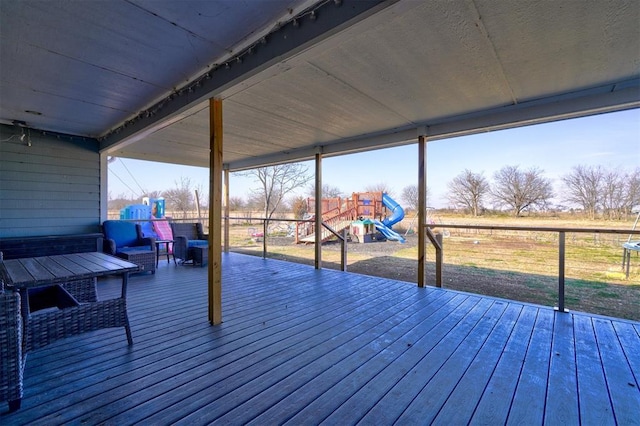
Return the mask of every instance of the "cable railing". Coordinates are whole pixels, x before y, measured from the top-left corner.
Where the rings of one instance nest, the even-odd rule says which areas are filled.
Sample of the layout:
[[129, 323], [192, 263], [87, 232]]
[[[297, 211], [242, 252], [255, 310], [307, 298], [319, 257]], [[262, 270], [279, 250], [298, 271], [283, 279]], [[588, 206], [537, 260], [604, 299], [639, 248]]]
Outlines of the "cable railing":
[[[640, 246], [626, 247], [640, 241], [640, 230], [599, 228], [454, 224], [437, 223], [425, 225], [425, 232], [428, 238], [424, 271], [430, 285], [543, 305], [552, 306], [563, 312], [569, 309], [621, 317], [640, 319], [640, 313], [633, 314], [640, 302]], [[233, 251], [309, 264], [314, 262], [313, 238], [305, 244], [296, 244], [297, 229], [315, 225], [315, 219], [302, 220], [279, 217], [269, 219], [245, 215], [224, 217], [221, 231], [227, 240], [225, 225], [231, 229], [230, 241], [224, 241]], [[323, 222], [323, 227], [335, 237], [332, 242], [324, 242], [322, 252], [322, 267], [336, 268], [417, 283], [419, 274], [417, 246], [375, 244], [376, 248], [369, 251], [366, 245], [348, 240], [348, 229], [336, 231], [329, 223]], [[207, 216], [199, 219], [206, 229], [208, 225]], [[171, 219], [177, 222], [195, 219]]]
[[[445, 253], [448, 259], [448, 263], [489, 270], [503, 270], [547, 277], [554, 269], [557, 280], [555, 309], [561, 312], [566, 312], [567, 280], [569, 276], [574, 286], [588, 287], [590, 282], [600, 282], [614, 276], [617, 281], [629, 279], [629, 263], [629, 254], [622, 250], [629, 235], [640, 235], [640, 231], [632, 230], [592, 228], [537, 227], [486, 225], [426, 224], [425, 231], [436, 251], [436, 283], [442, 283], [442, 273]], [[602, 286], [601, 297], [613, 297]], [[433, 229], [446, 230], [446, 233], [435, 233]], [[443, 244], [442, 234], [447, 235], [447, 242]], [[530, 280], [530, 287], [536, 287], [535, 281]], [[623, 253], [622, 264], [618, 257]]]
[[[285, 233], [294, 238], [293, 243], [299, 243], [299, 234], [302, 228], [301, 224], [315, 224], [315, 219], [301, 219], [273, 218], [269, 219], [252, 217], [227, 217], [222, 220], [234, 221], [242, 223], [251, 222], [262, 222], [262, 232], [258, 233], [249, 231], [249, 235], [257, 242], [262, 242], [262, 257], [266, 259], [268, 252], [268, 239], [270, 235]], [[340, 270], [347, 271], [347, 242], [348, 230], [344, 229], [340, 232], [336, 231], [327, 223], [323, 221], [321, 225], [341, 243], [340, 258]], [[291, 223], [291, 225], [283, 229], [280, 223]], [[308, 235], [305, 231], [304, 235]]]

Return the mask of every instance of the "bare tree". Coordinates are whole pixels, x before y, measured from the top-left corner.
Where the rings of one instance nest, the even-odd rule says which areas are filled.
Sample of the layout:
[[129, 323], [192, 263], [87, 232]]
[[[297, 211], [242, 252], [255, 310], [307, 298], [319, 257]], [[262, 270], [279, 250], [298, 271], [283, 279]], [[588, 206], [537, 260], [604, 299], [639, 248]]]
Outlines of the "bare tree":
[[[336, 198], [341, 197], [345, 194], [337, 187], [327, 184], [322, 184], [322, 198]], [[308, 189], [307, 193], [309, 197], [315, 197], [315, 185], [311, 185]]]
[[245, 206], [245, 202], [243, 198], [238, 196], [231, 196], [233, 197], [229, 197], [229, 209], [232, 211], [238, 211], [242, 210]]
[[632, 213], [634, 206], [640, 205], [640, 168], [637, 168], [630, 172], [626, 172], [620, 169], [609, 170], [604, 172], [601, 198], [601, 203], [604, 215], [610, 219], [622, 219]]
[[467, 210], [474, 216], [478, 216], [483, 206], [483, 201], [490, 192], [490, 187], [489, 183], [482, 173], [474, 173], [466, 169], [455, 177], [448, 185], [449, 192], [447, 197], [450, 203], [457, 208], [461, 207]]
[[[409, 185], [403, 188], [401, 196], [401, 200], [407, 208], [417, 211], [418, 209], [418, 198], [419, 194], [418, 185]], [[429, 188], [426, 189], [425, 199], [428, 200], [429, 198]]]
[[109, 191], [108, 198], [108, 210], [120, 210], [124, 208], [128, 205], [133, 204], [136, 200], [135, 198], [129, 195], [124, 194], [120, 194], [114, 199]]
[[608, 219], [621, 219], [624, 214], [625, 209], [626, 195], [625, 175], [617, 169], [613, 169], [604, 172], [602, 181], [601, 202], [603, 213]]
[[409, 185], [404, 187], [402, 191], [401, 199], [407, 208], [417, 211], [418, 207], [418, 195], [419, 197], [418, 185]]
[[195, 209], [195, 201], [193, 185], [190, 178], [181, 176], [180, 181], [175, 181], [176, 187], [165, 191], [162, 194], [166, 201], [168, 208], [175, 212], [180, 212], [182, 217], [183, 218], [187, 218], [189, 213]]
[[288, 163], [284, 164], [254, 169], [241, 173], [246, 176], [251, 176], [260, 185], [258, 189], [252, 190], [252, 194], [261, 200], [265, 218], [270, 219], [280, 206], [283, 201], [285, 196], [291, 192], [306, 185], [313, 177], [309, 174], [308, 167], [299, 163]]
[[393, 192], [392, 190], [387, 183], [382, 182], [374, 184], [368, 185], [365, 189], [366, 192], [379, 192], [386, 193], [390, 196], [393, 196]]
[[144, 196], [147, 197], [155, 199], [162, 197], [162, 192], [160, 191], [155, 190], [153, 191], [147, 191]]
[[572, 203], [582, 207], [585, 213], [591, 220], [595, 219], [597, 211], [601, 202], [601, 194], [603, 191], [605, 170], [600, 166], [587, 166], [579, 165], [573, 167], [570, 173], [563, 176], [562, 179], [565, 185], [565, 193], [564, 198], [565, 202]]
[[290, 200], [291, 210], [293, 211], [295, 219], [303, 219], [306, 213], [308, 213], [308, 206], [307, 201], [304, 197], [300, 196], [295, 196]]
[[494, 174], [494, 183], [491, 194], [496, 203], [503, 206], [507, 206], [513, 210], [514, 216], [520, 216], [523, 211], [528, 210], [534, 207], [545, 207], [550, 199], [553, 197], [553, 193], [551, 181], [542, 176], [543, 171], [534, 167], [522, 172], [518, 166], [505, 166]]
[[626, 196], [624, 212], [625, 215], [628, 215], [632, 213], [634, 207], [640, 206], [640, 166], [626, 175], [624, 180], [625, 184], [625, 190]]

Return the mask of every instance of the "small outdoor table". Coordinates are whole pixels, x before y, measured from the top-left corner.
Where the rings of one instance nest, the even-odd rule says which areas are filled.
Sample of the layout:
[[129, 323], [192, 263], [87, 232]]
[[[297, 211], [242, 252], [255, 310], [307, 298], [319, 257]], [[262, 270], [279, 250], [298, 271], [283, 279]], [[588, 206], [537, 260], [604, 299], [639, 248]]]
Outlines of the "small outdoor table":
[[[99, 252], [82, 253], [13, 259], [0, 261], [0, 275], [4, 281], [8, 290], [16, 291], [21, 295], [23, 309], [21, 311], [23, 330], [22, 336], [23, 356], [29, 351], [49, 344], [56, 340], [78, 334], [103, 328], [124, 327], [129, 345], [133, 344], [126, 306], [126, 295], [129, 273], [139, 271], [140, 267], [134, 263]], [[98, 276], [118, 274], [122, 277], [122, 288], [120, 297], [109, 299], [82, 303], [65, 290], [64, 285], [82, 280], [95, 280]], [[10, 402], [10, 409], [20, 408], [20, 400]], [[29, 305], [41, 311], [31, 315]], [[33, 300], [29, 300], [31, 289], [33, 293]]]
[[624, 269], [626, 262], [626, 278], [630, 277], [629, 276], [630, 270], [630, 266], [631, 252], [633, 251], [640, 252], [640, 241], [630, 241], [623, 244], [623, 260], [622, 264]]
[[[117, 274], [122, 276], [122, 286], [120, 298], [106, 300], [89, 303], [80, 303], [71, 301], [72, 306], [67, 306], [72, 309], [82, 310], [84, 314], [88, 314], [95, 317], [102, 317], [105, 310], [117, 310], [116, 321], [105, 324], [88, 321], [84, 328], [76, 329], [78, 333], [97, 329], [98, 325], [103, 324], [102, 328], [124, 326], [129, 344], [133, 344], [126, 309], [126, 295], [129, 273], [139, 271], [140, 267], [136, 264], [113, 256], [98, 252], [58, 255], [13, 259], [0, 262], [0, 272], [6, 279], [7, 288], [12, 288], [19, 292], [24, 302], [29, 300], [29, 290], [38, 288], [49, 287], [79, 280], [95, 278], [101, 276]], [[29, 326], [28, 318], [25, 318], [25, 328]], [[29, 335], [28, 330], [24, 331], [25, 338]], [[21, 313], [25, 316], [29, 314], [29, 311]]]
[[167, 259], [167, 263], [170, 263], [170, 256], [173, 256], [174, 264], [178, 265], [177, 264], [175, 259], [175, 255], [171, 252], [170, 251], [170, 246], [168, 245], [175, 243], [175, 241], [173, 240], [155, 240], [156, 248], [156, 267], [158, 266], [159, 262], [160, 253], [160, 249], [161, 245], [165, 244], [165, 250]]

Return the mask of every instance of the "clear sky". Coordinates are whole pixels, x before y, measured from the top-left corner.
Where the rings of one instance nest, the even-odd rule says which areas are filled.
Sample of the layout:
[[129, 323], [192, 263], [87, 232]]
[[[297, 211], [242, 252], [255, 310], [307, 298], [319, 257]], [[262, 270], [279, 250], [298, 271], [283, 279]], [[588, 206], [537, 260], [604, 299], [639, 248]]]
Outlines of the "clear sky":
[[[505, 130], [429, 142], [427, 146], [427, 184], [430, 196], [427, 205], [439, 208], [446, 206], [447, 185], [453, 178], [466, 169], [483, 174], [490, 182], [495, 171], [506, 165], [516, 165], [523, 169], [534, 167], [543, 170], [544, 176], [552, 180], [555, 188], [560, 188], [560, 177], [578, 165], [596, 165], [628, 171], [640, 166], [640, 109]], [[365, 191], [365, 187], [382, 184], [390, 188], [399, 202], [403, 187], [417, 183], [417, 143], [405, 146], [323, 159], [323, 183], [339, 188], [345, 195]], [[119, 159], [109, 164], [109, 192], [111, 197], [126, 196], [140, 196], [146, 191], [162, 191], [176, 187], [180, 177], [186, 177], [207, 192], [209, 179], [207, 169], [127, 159]], [[230, 195], [245, 198], [250, 189], [258, 187], [251, 179], [232, 173], [230, 179]], [[314, 169], [313, 162], [305, 162], [311, 174]], [[304, 188], [299, 193], [306, 196], [308, 189]]]

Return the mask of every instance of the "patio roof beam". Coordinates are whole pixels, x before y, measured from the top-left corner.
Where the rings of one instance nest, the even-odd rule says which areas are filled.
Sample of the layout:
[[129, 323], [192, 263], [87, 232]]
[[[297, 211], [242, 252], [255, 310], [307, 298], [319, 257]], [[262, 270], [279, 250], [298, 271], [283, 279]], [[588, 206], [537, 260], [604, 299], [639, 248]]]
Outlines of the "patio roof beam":
[[312, 160], [320, 144], [324, 157], [348, 154], [415, 143], [416, 133], [419, 129], [427, 127], [430, 141], [543, 123], [635, 108], [640, 107], [640, 78], [631, 80], [587, 89], [569, 94], [548, 97], [495, 108], [470, 114], [442, 118], [401, 128], [395, 128], [363, 135], [353, 138], [347, 138], [323, 143], [296, 150], [283, 151], [273, 155], [251, 158], [225, 164], [232, 172], [281, 163]]
[[147, 110], [145, 114], [140, 114], [104, 136], [101, 141], [100, 149], [110, 151], [135, 142], [165, 127], [183, 119], [190, 108], [213, 97], [218, 97], [226, 90], [241, 83], [274, 65], [281, 62], [342, 31], [383, 9], [397, 2], [399, 0], [341, 0], [340, 2], [326, 1], [314, 6], [311, 12], [302, 15], [312, 15], [310, 24], [300, 25], [294, 18], [258, 40], [253, 45], [218, 64], [211, 70], [192, 80], [191, 84], [168, 95]]

